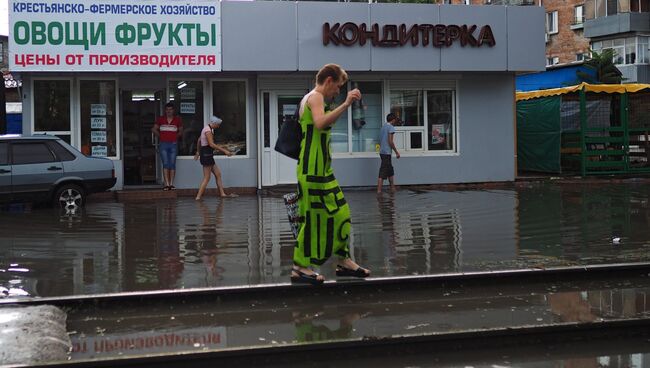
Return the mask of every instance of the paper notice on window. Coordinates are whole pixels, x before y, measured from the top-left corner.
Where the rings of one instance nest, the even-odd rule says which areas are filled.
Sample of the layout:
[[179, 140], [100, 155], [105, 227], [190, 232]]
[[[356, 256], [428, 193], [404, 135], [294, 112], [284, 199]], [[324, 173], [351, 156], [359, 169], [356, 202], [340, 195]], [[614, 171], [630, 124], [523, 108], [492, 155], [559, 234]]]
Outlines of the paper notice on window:
[[107, 157], [107, 146], [92, 146], [91, 153], [92, 156], [97, 157]]
[[297, 108], [297, 105], [291, 104], [286, 104], [284, 105], [283, 106], [283, 115], [285, 116], [289, 115], [290, 116], [296, 115], [295, 114]]
[[184, 102], [180, 104], [180, 113], [183, 114], [194, 114], [196, 110], [196, 103]]
[[106, 131], [91, 131], [91, 143], [106, 143], [107, 141], [107, 135]]
[[106, 129], [106, 121], [107, 121], [105, 117], [91, 117], [91, 129]]
[[433, 124], [431, 127], [431, 144], [440, 144], [445, 143], [445, 136], [446, 132], [444, 124]]
[[181, 98], [183, 100], [195, 100], [196, 98], [196, 88], [185, 87], [180, 90]]
[[106, 108], [106, 104], [91, 104], [91, 115], [96, 116], [106, 116], [107, 109]]

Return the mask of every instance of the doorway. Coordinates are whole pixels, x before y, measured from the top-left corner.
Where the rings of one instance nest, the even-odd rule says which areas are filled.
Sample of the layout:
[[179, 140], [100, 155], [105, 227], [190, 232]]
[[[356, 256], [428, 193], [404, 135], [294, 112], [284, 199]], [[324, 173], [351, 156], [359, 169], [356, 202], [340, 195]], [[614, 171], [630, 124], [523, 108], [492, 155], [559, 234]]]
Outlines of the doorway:
[[151, 131], [157, 117], [162, 115], [164, 91], [151, 89], [122, 90], [122, 108], [124, 163], [124, 185], [156, 185], [160, 183], [160, 167], [158, 155], [158, 140]]
[[262, 186], [272, 186], [282, 184], [297, 184], [296, 169], [296, 161], [277, 152], [273, 149], [278, 136], [279, 131], [283, 123], [293, 118], [303, 96], [305, 92], [295, 91], [262, 91], [262, 114], [264, 145], [262, 153]]

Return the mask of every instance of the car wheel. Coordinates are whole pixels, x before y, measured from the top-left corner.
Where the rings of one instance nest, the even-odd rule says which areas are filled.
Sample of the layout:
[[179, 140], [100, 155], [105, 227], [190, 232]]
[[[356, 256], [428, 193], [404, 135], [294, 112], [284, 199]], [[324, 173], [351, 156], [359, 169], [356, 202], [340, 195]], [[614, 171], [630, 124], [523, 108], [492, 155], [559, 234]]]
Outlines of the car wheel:
[[85, 203], [85, 194], [83, 189], [77, 185], [73, 184], [65, 184], [58, 188], [53, 199], [53, 205], [59, 207], [63, 209], [68, 213], [73, 213], [78, 211]]

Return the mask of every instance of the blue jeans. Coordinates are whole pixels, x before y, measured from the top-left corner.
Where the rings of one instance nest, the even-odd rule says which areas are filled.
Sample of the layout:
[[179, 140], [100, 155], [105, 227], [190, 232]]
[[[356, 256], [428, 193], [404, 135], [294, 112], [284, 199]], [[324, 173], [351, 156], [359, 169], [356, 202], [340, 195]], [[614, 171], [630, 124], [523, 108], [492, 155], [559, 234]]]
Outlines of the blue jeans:
[[162, 162], [163, 169], [175, 170], [175, 166], [177, 153], [177, 143], [173, 142], [160, 142], [159, 147], [160, 155]]

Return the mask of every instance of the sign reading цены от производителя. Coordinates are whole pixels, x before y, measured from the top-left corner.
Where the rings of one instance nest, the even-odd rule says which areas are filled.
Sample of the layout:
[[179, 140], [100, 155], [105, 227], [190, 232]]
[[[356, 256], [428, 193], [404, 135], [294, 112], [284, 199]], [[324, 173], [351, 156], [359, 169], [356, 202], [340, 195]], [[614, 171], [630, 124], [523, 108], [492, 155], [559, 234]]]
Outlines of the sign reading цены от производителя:
[[9, 58], [12, 71], [221, 71], [220, 18], [220, 3], [213, 1], [178, 2], [174, 1], [143, 1], [119, 0], [115, 1], [21, 0], [9, 0]]

